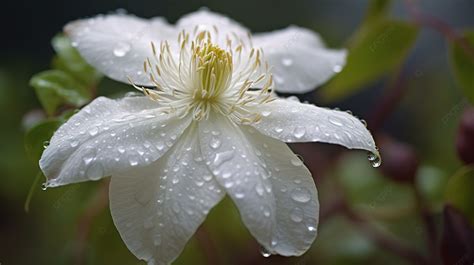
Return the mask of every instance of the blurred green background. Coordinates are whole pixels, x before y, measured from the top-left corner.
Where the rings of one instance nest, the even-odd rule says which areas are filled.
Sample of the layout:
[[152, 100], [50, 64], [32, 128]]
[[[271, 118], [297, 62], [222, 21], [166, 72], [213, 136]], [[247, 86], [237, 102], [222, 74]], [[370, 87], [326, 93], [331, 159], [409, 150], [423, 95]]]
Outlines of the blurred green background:
[[[471, 236], [474, 219], [474, 175], [471, 168], [464, 165], [457, 155], [456, 140], [459, 136], [460, 117], [473, 101], [474, 58], [468, 53], [474, 42], [468, 32], [474, 28], [474, 2], [469, 0], [381, 1], [328, 0], [298, 1], [219, 1], [215, 0], [187, 1], [158, 0], [152, 1], [100, 0], [68, 1], [31, 1], [19, 0], [2, 4], [2, 37], [0, 53], [0, 112], [2, 124], [0, 131], [0, 172], [2, 181], [0, 187], [0, 264], [142, 264], [126, 248], [112, 222], [105, 195], [106, 181], [78, 184], [41, 191], [41, 183], [32, 184], [39, 171], [37, 161], [25, 152], [25, 133], [47, 117], [34, 90], [29, 83], [33, 74], [59, 66], [52, 63], [52, 58], [61, 48], [52, 49], [51, 41], [68, 21], [114, 11], [120, 8], [142, 17], [162, 16], [173, 22], [183, 15], [204, 6], [228, 15], [256, 32], [281, 28], [293, 24], [310, 28], [320, 33], [329, 46], [350, 48], [348, 66], [331, 81], [314, 92], [302, 95], [302, 99], [324, 106], [349, 109], [356, 115], [366, 120], [376, 137], [385, 160], [380, 170], [370, 167], [365, 153], [321, 144], [298, 144], [291, 147], [300, 153], [313, 174], [320, 193], [321, 211], [319, 235], [312, 247], [303, 257], [261, 257], [258, 245], [242, 225], [238, 213], [228, 198], [211, 212], [207, 221], [189, 243], [175, 264], [423, 264], [471, 264], [472, 245], [462, 243], [459, 234]], [[131, 91], [131, 87], [103, 78], [97, 86], [97, 94], [111, 96]], [[35, 190], [27, 213], [23, 208], [31, 185]], [[447, 219], [460, 217], [466, 225], [451, 226]], [[457, 246], [460, 252], [454, 254], [446, 245]], [[473, 149], [463, 151], [472, 157]], [[470, 130], [470, 142], [474, 143], [473, 134]], [[470, 45], [466, 51], [463, 42]], [[445, 208], [448, 203], [455, 208]], [[71, 104], [80, 106], [83, 102]]]

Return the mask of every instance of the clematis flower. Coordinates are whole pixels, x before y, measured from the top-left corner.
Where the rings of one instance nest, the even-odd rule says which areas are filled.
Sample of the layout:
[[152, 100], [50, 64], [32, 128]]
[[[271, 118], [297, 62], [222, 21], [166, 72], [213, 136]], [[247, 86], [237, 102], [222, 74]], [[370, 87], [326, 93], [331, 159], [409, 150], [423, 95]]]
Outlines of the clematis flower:
[[322, 83], [342, 68], [346, 52], [326, 49], [317, 35], [309, 30], [293, 26], [282, 30], [251, 36], [245, 28], [230, 19], [206, 10], [201, 10], [184, 17], [174, 26], [159, 18], [147, 20], [127, 15], [109, 15], [72, 22], [65, 29], [77, 48], [87, 61], [113, 79], [132, 82], [144, 96], [129, 96], [119, 99], [97, 98], [61, 126], [53, 136], [40, 161], [40, 166], [47, 177], [46, 187], [53, 187], [111, 176], [110, 191], [110, 204], [113, 220], [123, 240], [134, 255], [150, 264], [169, 264], [175, 259], [209, 212], [226, 194], [232, 198], [239, 210], [244, 223], [254, 237], [268, 252], [286, 256], [301, 255], [310, 247], [317, 234], [319, 207], [316, 188], [310, 172], [284, 142], [324, 142], [370, 151], [372, 160], [376, 160], [378, 153], [372, 136], [360, 120], [346, 112], [326, 109], [292, 99], [278, 98], [274, 91], [297, 92], [307, 91]]

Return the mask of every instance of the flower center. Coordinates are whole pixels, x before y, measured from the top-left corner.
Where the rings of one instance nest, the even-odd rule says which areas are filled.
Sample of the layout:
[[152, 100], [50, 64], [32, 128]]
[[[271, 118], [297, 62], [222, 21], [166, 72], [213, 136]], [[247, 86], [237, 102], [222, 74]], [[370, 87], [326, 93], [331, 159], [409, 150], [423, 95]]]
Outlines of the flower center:
[[[262, 63], [262, 52], [252, 47], [250, 39], [246, 42], [236, 35], [231, 34], [227, 36], [224, 43], [211, 41], [212, 32], [195, 30], [192, 42], [189, 34], [183, 31], [178, 37], [179, 52], [173, 52], [170, 44], [166, 41], [162, 42], [158, 50], [152, 42], [153, 58], [147, 58], [144, 63], [144, 70], [149, 76], [151, 82], [155, 85], [155, 89], [139, 87], [131, 82], [134, 86], [152, 99], [160, 103], [160, 109], [166, 113], [176, 113], [180, 118], [191, 114], [194, 120], [208, 119], [211, 112], [216, 112], [222, 114], [239, 123], [246, 123], [257, 122], [261, 117], [255, 107], [273, 100], [274, 96], [272, 92], [273, 80], [268, 65]], [[215, 27], [215, 36], [221, 37]]]
[[233, 67], [232, 56], [229, 52], [225, 51], [214, 44], [209, 42], [201, 46], [196, 47], [193, 52], [193, 58], [197, 63], [197, 69], [198, 77], [196, 80], [196, 84], [194, 96], [195, 100], [211, 103], [219, 98], [229, 86], [232, 78], [232, 73]]

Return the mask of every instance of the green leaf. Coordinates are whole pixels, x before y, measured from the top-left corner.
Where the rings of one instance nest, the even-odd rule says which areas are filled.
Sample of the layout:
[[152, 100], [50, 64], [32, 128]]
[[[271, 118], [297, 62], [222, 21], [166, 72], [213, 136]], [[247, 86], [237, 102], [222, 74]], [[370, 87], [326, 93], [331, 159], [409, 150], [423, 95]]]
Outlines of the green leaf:
[[[458, 84], [463, 90], [464, 93], [471, 103], [474, 103], [474, 59], [473, 55], [474, 53], [470, 54], [464, 50], [459, 43], [455, 42], [451, 42], [449, 45], [449, 54], [453, 72]], [[465, 33], [464, 35], [467, 41], [470, 45], [472, 50], [474, 51], [474, 31], [470, 31]]]
[[57, 108], [64, 103], [79, 107], [90, 101], [92, 95], [86, 86], [76, 80], [68, 74], [59, 70], [49, 70], [47, 71], [41, 72], [33, 76], [30, 81], [30, 85], [34, 87], [38, 97], [46, 112], [50, 115], [54, 114]]
[[410, 23], [383, 19], [364, 24], [352, 39], [349, 48], [349, 52], [346, 65], [343, 70], [328, 83], [322, 90], [322, 97], [329, 101], [337, 100], [355, 93], [398, 67], [405, 58], [415, 42], [418, 31], [417, 27]]
[[365, 19], [364, 23], [370, 23], [372, 20], [381, 18], [385, 16], [390, 8], [391, 0], [372, 0], [369, 6]]
[[466, 166], [457, 171], [450, 179], [447, 185], [445, 196], [445, 201], [449, 204], [453, 205], [457, 208], [470, 220], [471, 224], [474, 224], [474, 194], [472, 191], [472, 187], [474, 187], [474, 167], [470, 166]]
[[28, 155], [34, 162], [39, 160], [44, 149], [45, 143], [47, 143], [55, 132], [63, 122], [63, 120], [57, 119], [50, 119], [52, 120], [47, 120], [40, 123], [31, 128], [26, 132], [25, 137], [25, 148]]
[[57, 34], [52, 40], [52, 45], [57, 54], [57, 55], [53, 60], [53, 67], [57, 69], [62, 70], [70, 74], [75, 78], [91, 89], [100, 81], [102, 75], [92, 67], [84, 60], [76, 49], [72, 45], [70, 39], [62, 34]]

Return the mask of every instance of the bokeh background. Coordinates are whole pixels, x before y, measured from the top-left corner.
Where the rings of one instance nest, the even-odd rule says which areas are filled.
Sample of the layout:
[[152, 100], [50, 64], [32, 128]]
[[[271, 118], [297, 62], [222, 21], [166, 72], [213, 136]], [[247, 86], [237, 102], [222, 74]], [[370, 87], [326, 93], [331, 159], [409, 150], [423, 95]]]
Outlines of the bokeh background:
[[[474, 2], [469, 0], [382, 1], [350, 0], [289, 1], [251, 0], [225, 1], [220, 0], [182, 1], [165, 0], [147, 1], [113, 0], [53, 1], [16, 1], [2, 2], [0, 21], [1, 34], [0, 49], [0, 175], [0, 264], [142, 264], [128, 250], [114, 227], [107, 204], [107, 180], [73, 185], [41, 191], [41, 181], [34, 183], [39, 170], [36, 160], [25, 151], [25, 133], [47, 117], [29, 81], [34, 74], [54, 67], [51, 62], [55, 52], [50, 41], [67, 22], [101, 13], [128, 12], [143, 17], [164, 16], [171, 22], [203, 6], [228, 15], [256, 32], [281, 28], [294, 24], [313, 29], [321, 34], [329, 46], [350, 48], [348, 67], [327, 84], [300, 98], [320, 105], [350, 110], [356, 115], [366, 120], [376, 137], [384, 159], [383, 167], [372, 169], [365, 153], [321, 144], [305, 144], [291, 145], [295, 152], [301, 154], [314, 176], [320, 193], [321, 209], [319, 235], [311, 249], [300, 258], [262, 257], [258, 245], [243, 226], [232, 202], [227, 199], [211, 212], [207, 220], [189, 243], [175, 264], [473, 264], [474, 254], [474, 176], [471, 166], [474, 149], [474, 113], [468, 109], [473, 101], [474, 81], [474, 38], [464, 38], [464, 32], [474, 29]], [[97, 95], [115, 96], [132, 90], [128, 86], [103, 78], [97, 86]], [[30, 192], [29, 210], [25, 211], [25, 202]]]

